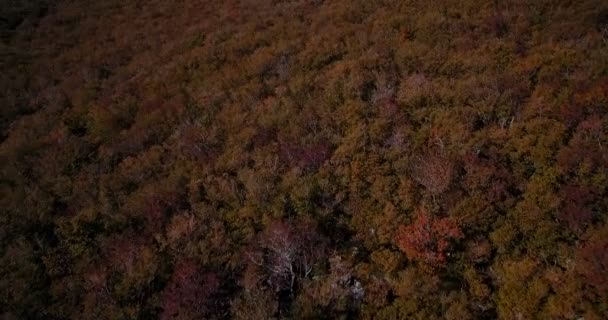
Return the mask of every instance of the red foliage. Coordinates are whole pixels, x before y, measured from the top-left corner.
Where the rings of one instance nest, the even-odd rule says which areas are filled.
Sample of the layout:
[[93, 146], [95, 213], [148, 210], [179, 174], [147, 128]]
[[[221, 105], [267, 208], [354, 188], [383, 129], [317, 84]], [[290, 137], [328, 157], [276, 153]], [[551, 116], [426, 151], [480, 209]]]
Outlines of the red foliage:
[[562, 148], [557, 156], [558, 164], [564, 171], [574, 171], [583, 163], [587, 164], [591, 169], [604, 168], [608, 167], [608, 158], [602, 150], [600, 137], [604, 134], [604, 126], [601, 119], [597, 117], [590, 117], [579, 124], [571, 140], [569, 141], [568, 146]]
[[178, 209], [180, 205], [179, 200], [179, 194], [176, 192], [166, 192], [168, 193], [156, 194], [148, 197], [142, 215], [145, 223], [146, 229], [152, 232], [159, 230], [166, 219], [168, 212]]
[[608, 298], [608, 269], [608, 238], [601, 231], [597, 236], [590, 239], [579, 249], [577, 259], [578, 260], [577, 269], [586, 281], [586, 284], [594, 289], [595, 293], [602, 297]]
[[145, 243], [145, 241], [140, 237], [127, 234], [111, 240], [104, 246], [105, 250], [104, 255], [108, 261], [111, 267], [121, 272], [131, 273], [134, 266]]
[[179, 139], [177, 142], [177, 147], [181, 152], [183, 154], [189, 158], [195, 160], [199, 160], [210, 164], [217, 156], [217, 152], [206, 140], [206, 133], [202, 127], [202, 126], [196, 123], [186, 123], [179, 128]]
[[601, 138], [604, 128], [601, 118], [597, 116], [593, 116], [580, 123], [577, 129], [578, 133], [582, 135], [586, 138], [594, 142]]
[[509, 27], [505, 18], [502, 12], [499, 8], [496, 8], [493, 13], [493, 14], [488, 17], [487, 22], [490, 31], [497, 37], [501, 37], [505, 35], [508, 31]]
[[580, 122], [584, 116], [584, 111], [579, 105], [568, 103], [570, 104], [565, 104], [560, 107], [559, 113], [559, 117], [562, 122], [570, 127], [574, 126]]
[[463, 235], [456, 224], [450, 218], [444, 218], [436, 219], [423, 209], [417, 211], [414, 221], [409, 225], [399, 227], [395, 240], [398, 247], [405, 252], [409, 259], [421, 261], [433, 265], [442, 265], [446, 262], [451, 239], [462, 239]]
[[575, 232], [581, 232], [585, 226], [590, 223], [593, 217], [592, 212], [589, 206], [595, 198], [593, 190], [588, 187], [573, 185], [566, 185], [560, 189], [560, 194], [564, 204], [563, 207], [558, 215], [558, 219], [570, 229]]
[[210, 311], [212, 299], [213, 295], [220, 289], [220, 281], [218, 276], [214, 273], [203, 273], [197, 264], [190, 260], [185, 260], [177, 264], [170, 281], [165, 289], [163, 296], [163, 312], [161, 316], [162, 319], [183, 319], [200, 318]]
[[478, 152], [469, 152], [463, 158], [464, 169], [467, 173], [464, 178], [462, 184], [471, 190], [479, 189], [484, 190], [484, 195], [487, 196], [487, 199], [494, 202], [499, 201], [508, 195], [508, 182], [510, 179], [509, 173], [504, 168], [497, 165], [493, 159], [482, 158]]
[[124, 157], [128, 156], [135, 155], [143, 151], [155, 139], [154, 134], [156, 133], [150, 132], [147, 128], [141, 127], [132, 127], [128, 130], [128, 134], [125, 135], [123, 139], [118, 139], [112, 143], [110, 143], [107, 147], [106, 153], [111, 154], [117, 157]]
[[276, 139], [276, 130], [272, 128], [268, 129], [263, 128], [259, 130], [258, 131], [252, 140], [252, 143], [255, 148], [262, 147], [268, 144]]
[[107, 272], [104, 267], [97, 266], [93, 266], [84, 274], [85, 282], [85, 287], [90, 291], [98, 293], [101, 292], [102, 294], [105, 290], [107, 293]]
[[329, 145], [321, 143], [309, 146], [303, 146], [286, 143], [280, 143], [280, 158], [286, 163], [291, 166], [298, 166], [305, 169], [317, 168], [331, 156], [331, 151]]
[[574, 95], [574, 103], [585, 109], [590, 112], [599, 111], [603, 110], [606, 101], [608, 101], [608, 79], [603, 77], [592, 83], [586, 83], [580, 86], [577, 91]]

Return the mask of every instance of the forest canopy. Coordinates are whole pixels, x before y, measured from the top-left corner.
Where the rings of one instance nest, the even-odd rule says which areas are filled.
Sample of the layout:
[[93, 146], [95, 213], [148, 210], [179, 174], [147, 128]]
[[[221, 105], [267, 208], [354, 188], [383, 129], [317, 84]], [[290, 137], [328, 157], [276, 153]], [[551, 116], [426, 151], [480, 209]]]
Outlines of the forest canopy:
[[10, 319], [608, 319], [608, 2], [598, 0], [562, 1], [398, 0], [185, 0], [179, 1], [1, 0], [0, 15], [0, 318]]

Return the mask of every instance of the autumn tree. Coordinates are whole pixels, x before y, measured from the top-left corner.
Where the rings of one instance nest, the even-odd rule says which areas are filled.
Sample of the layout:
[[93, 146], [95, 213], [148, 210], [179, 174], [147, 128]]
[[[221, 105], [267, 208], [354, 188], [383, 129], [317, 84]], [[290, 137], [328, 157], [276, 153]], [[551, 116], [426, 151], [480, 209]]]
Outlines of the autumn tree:
[[213, 295], [217, 293], [220, 287], [220, 280], [217, 274], [210, 272], [204, 272], [198, 264], [191, 260], [182, 260], [176, 265], [170, 280], [163, 293], [162, 305], [163, 311], [161, 315], [161, 319], [188, 319], [205, 317], [209, 317], [213, 309]]
[[395, 239], [397, 245], [411, 260], [418, 261], [429, 264], [433, 266], [440, 266], [445, 264], [450, 253], [449, 251], [452, 241], [463, 237], [462, 233], [455, 222], [449, 218], [436, 218], [426, 211], [426, 209], [419, 208], [415, 214], [414, 218], [411, 224], [399, 227]]
[[317, 168], [330, 157], [331, 153], [330, 146], [326, 143], [320, 143], [308, 146], [302, 146], [291, 143], [281, 143], [279, 155], [284, 162], [291, 166], [298, 166], [305, 169]]
[[359, 308], [365, 299], [371, 297], [366, 291], [360, 279], [355, 272], [352, 263], [340, 256], [333, 256], [328, 259], [329, 268], [326, 272], [311, 279], [304, 280], [300, 291], [294, 302], [294, 309], [299, 316], [310, 318], [326, 317], [337, 318]]
[[593, 215], [592, 209], [590, 207], [596, 194], [593, 189], [588, 187], [572, 185], [569, 184], [562, 187], [560, 191], [560, 195], [563, 200], [563, 204], [561, 209], [557, 216], [560, 222], [562, 223], [572, 231], [579, 234], [592, 221]]
[[577, 254], [577, 270], [584, 280], [583, 284], [591, 289], [592, 297], [596, 297], [601, 301], [605, 301], [608, 296], [608, 280], [606, 276], [608, 272], [608, 238], [605, 237], [605, 233], [608, 229], [605, 225], [604, 227], [596, 229], [591, 235], [579, 248]]

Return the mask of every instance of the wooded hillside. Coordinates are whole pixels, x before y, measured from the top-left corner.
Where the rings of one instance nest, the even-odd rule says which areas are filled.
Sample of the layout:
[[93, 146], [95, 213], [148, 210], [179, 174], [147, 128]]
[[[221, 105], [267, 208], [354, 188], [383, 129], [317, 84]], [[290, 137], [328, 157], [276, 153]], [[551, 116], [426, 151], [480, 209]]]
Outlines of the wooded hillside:
[[599, 0], [557, 1], [405, 0], [225, 0], [103, 0], [0, 0], [0, 319], [10, 319], [608, 319], [608, 2]]

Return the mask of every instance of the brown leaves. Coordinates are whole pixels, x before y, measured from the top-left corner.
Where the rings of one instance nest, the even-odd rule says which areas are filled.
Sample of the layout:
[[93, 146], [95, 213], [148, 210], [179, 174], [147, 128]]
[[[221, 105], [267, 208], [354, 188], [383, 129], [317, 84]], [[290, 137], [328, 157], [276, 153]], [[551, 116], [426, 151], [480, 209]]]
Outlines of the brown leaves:
[[169, 243], [173, 244], [177, 241], [184, 238], [189, 236], [196, 230], [197, 226], [197, 221], [194, 215], [188, 214], [180, 214], [173, 216], [171, 222], [168, 226], [166, 232]]
[[407, 77], [401, 84], [397, 99], [400, 102], [416, 106], [421, 106], [426, 104], [435, 94], [435, 90], [430, 80], [423, 74], [416, 73]]

